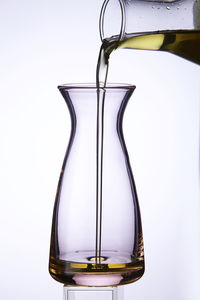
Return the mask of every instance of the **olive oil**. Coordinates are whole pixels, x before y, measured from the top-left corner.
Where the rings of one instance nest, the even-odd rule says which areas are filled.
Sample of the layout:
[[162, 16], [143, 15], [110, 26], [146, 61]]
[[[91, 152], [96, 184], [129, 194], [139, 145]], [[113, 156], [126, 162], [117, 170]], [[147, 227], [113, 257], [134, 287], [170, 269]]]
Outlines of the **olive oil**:
[[153, 50], [165, 51], [179, 56], [188, 60], [195, 63], [200, 64], [200, 30], [194, 31], [195, 30], [190, 31], [186, 30], [185, 31], [179, 30], [181, 31], [164, 31], [149, 33], [144, 33], [131, 35], [127, 35], [125, 39], [121, 42], [116, 41], [116, 37], [109, 40], [105, 40], [103, 43], [103, 47], [106, 55], [108, 58], [114, 49], [121, 49], [119, 48], [128, 49]]
[[[103, 113], [99, 115], [99, 111], [103, 112], [105, 93], [106, 92], [100, 93], [101, 88], [106, 86], [110, 54], [111, 55], [114, 50], [123, 49], [130, 49], [164, 51], [177, 55], [193, 63], [200, 64], [200, 30], [181, 31], [165, 31], [136, 34], [129, 34], [121, 41], [119, 41], [119, 36], [115, 36], [104, 40], [100, 49], [97, 65], [96, 73], [97, 95], [99, 106], [97, 113], [97, 119], [101, 126], [101, 132], [98, 132], [97, 136], [101, 138], [101, 146], [98, 152], [99, 157], [103, 157]], [[125, 265], [124, 267], [120, 269], [120, 263], [117, 269], [122, 274], [127, 270], [128, 273], [131, 268], [133, 268], [129, 276], [125, 276], [121, 283], [125, 284], [126, 283], [132, 282], [140, 278], [144, 272], [144, 258], [141, 254], [139, 264], [135, 261], [130, 264]], [[102, 199], [100, 196], [97, 200], [97, 220], [97, 232], [100, 232], [97, 238], [101, 241], [101, 228], [98, 224], [101, 224], [102, 215], [101, 213]], [[106, 273], [113, 272], [113, 268], [108, 265], [104, 271]], [[101, 255], [101, 243], [99, 242], [98, 254]], [[137, 272], [133, 271], [135, 263], [139, 268]], [[99, 167], [100, 179], [102, 176], [102, 171]], [[142, 236], [140, 242], [143, 248]], [[87, 272], [89, 271], [89, 267], [87, 264]], [[99, 265], [97, 259], [96, 261], [97, 265]]]
[[200, 30], [181, 30], [177, 31], [164, 31], [152, 32], [136, 34], [127, 34], [123, 40], [119, 42], [119, 36], [114, 36], [108, 39], [105, 39], [102, 44], [99, 55], [97, 66], [96, 76], [97, 80], [97, 87], [101, 85], [101, 81], [104, 87], [105, 86], [107, 77], [109, 60], [111, 54], [114, 50], [121, 49], [151, 50], [156, 51], [163, 51], [171, 53], [179, 56], [189, 61], [200, 65]]
[[80, 286], [104, 286], [128, 284], [137, 280], [143, 275], [144, 271], [144, 263], [143, 256], [134, 259], [129, 256], [131, 255], [121, 253], [116, 251], [103, 251], [100, 261], [96, 261], [96, 256], [86, 256], [90, 253], [75, 253], [76, 255], [72, 254], [72, 257], [64, 257], [63, 260], [57, 259], [50, 257], [50, 261], [49, 270], [52, 277], [58, 281], [69, 285]]

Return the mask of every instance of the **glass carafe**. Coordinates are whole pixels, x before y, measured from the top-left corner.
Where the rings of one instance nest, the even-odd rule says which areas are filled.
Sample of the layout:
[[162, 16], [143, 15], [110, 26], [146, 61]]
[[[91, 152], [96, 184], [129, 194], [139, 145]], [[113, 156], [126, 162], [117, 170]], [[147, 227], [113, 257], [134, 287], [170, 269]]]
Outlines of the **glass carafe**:
[[[52, 227], [50, 258], [50, 273], [54, 279], [71, 286], [113, 286], [133, 282], [140, 278], [144, 271], [143, 243], [140, 213], [136, 190], [122, 131], [122, 119], [126, 105], [136, 86], [126, 85], [109, 85], [105, 88], [98, 90], [95, 85], [61, 85], [59, 89], [65, 100], [71, 116], [71, 134], [60, 177], [55, 203]], [[100, 100], [103, 95], [103, 104]]]

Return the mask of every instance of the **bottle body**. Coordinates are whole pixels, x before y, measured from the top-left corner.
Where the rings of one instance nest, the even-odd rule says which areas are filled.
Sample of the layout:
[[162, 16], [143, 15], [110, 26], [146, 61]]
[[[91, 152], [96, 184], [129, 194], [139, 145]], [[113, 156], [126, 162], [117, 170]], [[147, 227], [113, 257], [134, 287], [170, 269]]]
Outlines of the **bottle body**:
[[108, 39], [115, 36], [120, 41], [126, 39], [128, 35], [150, 33], [163, 31], [200, 30], [200, 0], [185, 0], [181, 1], [177, 0], [172, 1], [170, 0], [161, 1], [137, 0], [132, 1], [120, 0], [105, 0], [102, 7], [99, 22], [100, 34], [101, 40]]
[[118, 0], [105, 0], [100, 15], [100, 35], [102, 42], [102, 47], [104, 50], [107, 61], [113, 50], [120, 49], [131, 49], [144, 50], [163, 51], [180, 56], [181, 57], [195, 63], [200, 64], [200, 1], [198, 0], [171, 1], [167, 0], [163, 1], [136, 0], [132, 1]]

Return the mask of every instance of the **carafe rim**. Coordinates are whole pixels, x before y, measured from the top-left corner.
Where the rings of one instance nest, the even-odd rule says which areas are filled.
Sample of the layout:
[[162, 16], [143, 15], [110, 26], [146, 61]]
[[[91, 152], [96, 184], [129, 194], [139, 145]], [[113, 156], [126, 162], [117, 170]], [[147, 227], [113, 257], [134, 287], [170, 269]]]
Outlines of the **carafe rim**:
[[[82, 90], [80, 91], [89, 90], [96, 90], [98, 89], [96, 83], [67, 83], [69, 84], [64, 84], [58, 85], [58, 88], [60, 91], [65, 90]], [[105, 90], [113, 90], [117, 91], [124, 90], [133, 90], [137, 87], [136, 86], [132, 84], [122, 83], [108, 83], [107, 82], [106, 87], [100, 86], [100, 89]]]

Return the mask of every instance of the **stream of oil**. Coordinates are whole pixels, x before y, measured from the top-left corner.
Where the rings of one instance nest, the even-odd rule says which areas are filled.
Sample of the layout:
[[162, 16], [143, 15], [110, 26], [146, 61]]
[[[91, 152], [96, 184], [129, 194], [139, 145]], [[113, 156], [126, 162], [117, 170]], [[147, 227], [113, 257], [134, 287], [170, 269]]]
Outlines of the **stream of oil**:
[[104, 131], [104, 105], [106, 92], [105, 91], [109, 64], [109, 59], [112, 52], [117, 49], [135, 49], [146, 50], [165, 51], [179, 56], [192, 62], [200, 65], [200, 30], [182, 30], [178, 31], [168, 31], [152, 32], [136, 34], [129, 34], [120, 42], [118, 35], [104, 40], [100, 49], [97, 65], [96, 73], [97, 95], [97, 143], [96, 147], [97, 151], [96, 158], [96, 174], [97, 172], [96, 181], [96, 264], [101, 264], [102, 255], [101, 254], [102, 217], [102, 201], [103, 165], [103, 153]]

